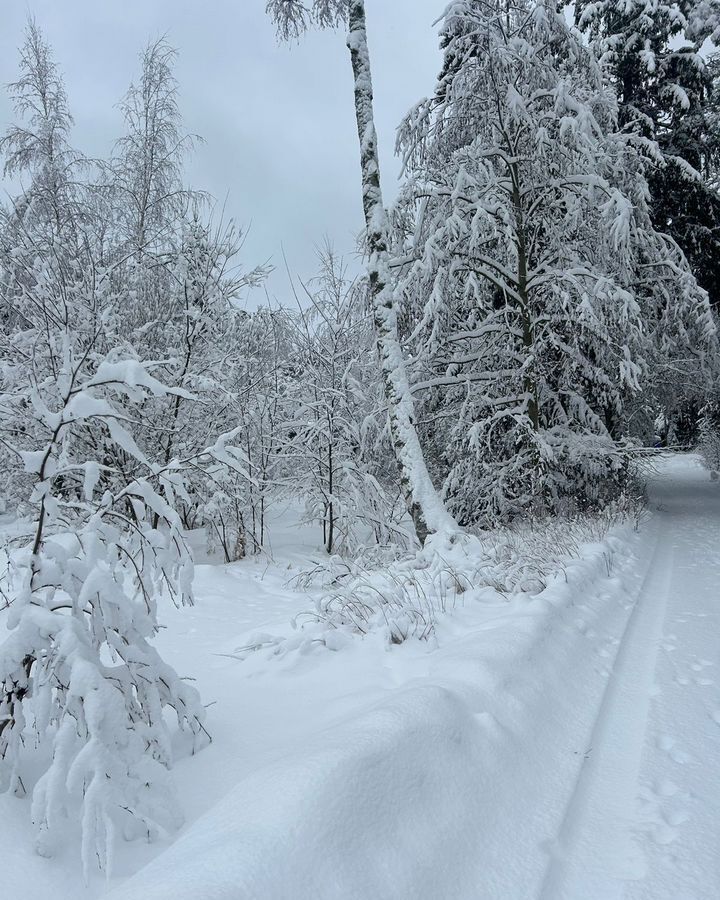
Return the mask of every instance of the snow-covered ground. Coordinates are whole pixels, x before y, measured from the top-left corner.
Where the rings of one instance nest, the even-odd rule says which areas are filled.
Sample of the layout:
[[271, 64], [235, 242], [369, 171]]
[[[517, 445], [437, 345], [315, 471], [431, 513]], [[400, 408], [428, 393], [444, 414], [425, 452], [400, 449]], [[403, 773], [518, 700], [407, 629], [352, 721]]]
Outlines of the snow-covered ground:
[[127, 844], [118, 853], [112, 878], [83, 885], [79, 861], [71, 847], [52, 860], [34, 854], [28, 800], [0, 796], [0, 840], [5, 860], [0, 896], [26, 900], [113, 897], [117, 900], [219, 900], [223, 898], [462, 900], [716, 900], [720, 895], [720, 685], [717, 681], [720, 658], [720, 487], [692, 456], [667, 458], [651, 484], [651, 515], [638, 533], [625, 527], [569, 562], [541, 595], [509, 598], [490, 590], [471, 592], [440, 619], [435, 640], [388, 647], [381, 633], [350, 641], [336, 651], [314, 642], [279, 657], [264, 649], [242, 661], [235, 657], [253, 633], [287, 634], [288, 619], [309, 606], [308, 596], [288, 582], [319, 556], [308, 532], [275, 532], [274, 562], [251, 560], [229, 566], [198, 566], [196, 607], [164, 611], [160, 650], [181, 673], [194, 676], [208, 709], [213, 743], [194, 757], [181, 756], [174, 771], [188, 822], [182, 832], [167, 844]]

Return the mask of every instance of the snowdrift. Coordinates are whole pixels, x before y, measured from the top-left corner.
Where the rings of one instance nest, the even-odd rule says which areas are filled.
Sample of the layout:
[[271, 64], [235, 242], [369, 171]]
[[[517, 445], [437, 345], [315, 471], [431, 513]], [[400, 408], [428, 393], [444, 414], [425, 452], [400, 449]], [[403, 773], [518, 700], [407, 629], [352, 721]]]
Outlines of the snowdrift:
[[269, 767], [241, 783], [152, 863], [109, 895], [114, 900], [170, 900], [239, 900], [243, 898], [314, 900], [345, 898], [429, 898], [471, 896], [481, 874], [472, 863], [488, 788], [483, 767], [483, 735], [477, 719], [457, 695], [440, 687], [426, 686], [405, 689], [352, 722], [333, 729], [299, 757]]
[[[588, 754], [588, 739], [616, 648], [613, 637], [628, 617], [635, 572], [626, 585], [608, 570], [624, 569], [636, 548], [635, 536], [626, 525], [599, 543], [588, 545], [532, 600], [526, 595], [469, 604], [443, 619], [436, 651], [404, 644], [405, 653], [379, 652], [379, 641], [362, 641], [357, 656], [391, 674], [378, 694], [350, 718], [334, 719], [330, 727], [304, 735], [281, 760], [254, 768], [147, 866], [104, 896], [118, 900], [415, 900], [534, 897], [541, 888], [550, 860], [558, 850], [551, 842], [560, 829], [568, 797]], [[333, 697], [335, 672], [329, 665], [341, 655], [327, 652], [326, 668], [317, 664], [317, 700]]]

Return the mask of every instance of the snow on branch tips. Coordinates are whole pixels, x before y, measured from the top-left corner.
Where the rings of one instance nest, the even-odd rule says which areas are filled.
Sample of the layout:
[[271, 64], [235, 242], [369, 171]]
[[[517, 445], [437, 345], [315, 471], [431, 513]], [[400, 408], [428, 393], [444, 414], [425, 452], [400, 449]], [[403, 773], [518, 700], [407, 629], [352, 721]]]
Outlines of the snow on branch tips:
[[314, 0], [310, 3], [305, 3], [300, 0], [267, 0], [266, 11], [276, 25], [279, 37], [284, 40], [295, 40], [311, 26], [326, 28], [334, 27], [346, 21], [350, 0]]
[[[80, 812], [83, 865], [110, 868], [114, 837], [157, 836], [177, 827], [181, 818], [169, 773], [172, 760], [170, 732], [162, 710], [173, 709], [179, 727], [190, 735], [193, 749], [205, 739], [204, 710], [197, 694], [161, 658], [150, 642], [157, 629], [157, 602], [164, 593], [180, 603], [191, 602], [192, 564], [173, 502], [185, 494], [180, 464], [162, 466], [149, 462], [130, 431], [146, 398], [166, 391], [138, 360], [95, 361], [94, 347], [75, 340], [78, 331], [58, 335], [57, 369], [53, 378], [40, 378], [41, 346], [35, 342], [32, 377], [36, 384], [28, 406], [20, 392], [2, 396], [3, 406], [22, 414], [26, 425], [15, 446], [35, 484], [31, 499], [35, 521], [32, 543], [14, 552], [10, 574], [13, 599], [8, 620], [9, 634], [0, 647], [0, 788], [21, 793], [33, 789], [32, 808], [40, 853], [50, 854], [70, 817]], [[33, 784], [38, 765], [29, 749], [36, 741], [41, 753], [41, 774]], [[94, 447], [94, 458], [87, 458], [88, 447]]]

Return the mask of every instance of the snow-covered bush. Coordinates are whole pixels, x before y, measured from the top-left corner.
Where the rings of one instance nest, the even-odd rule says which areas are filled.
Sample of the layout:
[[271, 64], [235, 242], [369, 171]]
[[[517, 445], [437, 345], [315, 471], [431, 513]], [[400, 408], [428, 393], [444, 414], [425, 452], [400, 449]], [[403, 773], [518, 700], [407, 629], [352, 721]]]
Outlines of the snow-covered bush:
[[293, 586], [307, 592], [313, 604], [292, 620], [292, 634], [253, 633], [231, 656], [241, 661], [258, 652], [272, 658], [324, 648], [333, 651], [342, 649], [349, 641], [372, 636], [383, 640], [388, 647], [413, 640], [434, 641], [442, 619], [458, 607], [485, 602], [496, 604], [541, 593], [554, 581], [587, 577], [588, 567], [579, 561], [592, 557], [592, 570], [609, 576], [614, 570], [617, 543], [608, 536], [613, 529], [623, 526], [637, 528], [646, 510], [640, 481], [633, 480], [629, 490], [601, 509], [551, 517], [516, 519], [511, 525], [461, 536], [448, 542], [436, 537], [412, 557], [405, 553], [363, 556], [350, 560], [335, 556], [320, 561], [293, 579]]
[[[480, 539], [494, 567], [494, 585], [502, 594], [513, 594], [519, 592], [537, 593], [545, 589], [552, 578], [562, 576], [568, 564], [579, 557], [589, 544], [601, 544], [614, 527], [630, 524], [636, 530], [646, 512], [644, 495], [639, 480], [632, 478], [625, 492], [608, 502], [599, 510], [580, 511], [554, 516], [518, 518], [508, 526], [480, 534]], [[607, 575], [612, 572], [612, 558], [608, 555], [606, 559]]]
[[[155, 465], [144, 456], [127, 426], [146, 397], [167, 391], [138, 360], [99, 359], [76, 317], [53, 341], [31, 331], [17, 337], [32, 354], [33, 364], [27, 369], [30, 394], [3, 394], [1, 403], [29, 425], [14, 448], [33, 480], [34, 533], [31, 544], [15, 552], [11, 567], [9, 635], [0, 646], [0, 787], [6, 790], [29, 790], [28, 748], [37, 742], [43, 758], [42, 773], [33, 788], [33, 813], [40, 852], [51, 852], [55, 837], [80, 810], [83, 865], [109, 866], [114, 835], [155, 834], [177, 826], [180, 818], [168, 773], [172, 760], [169, 730], [162, 710], [173, 708], [179, 725], [195, 738], [203, 732], [204, 710], [195, 691], [164, 663], [150, 642], [157, 628], [157, 601], [168, 593], [180, 604], [191, 600], [192, 565], [173, 504], [184, 492], [180, 464]], [[43, 349], [54, 357], [55, 371], [40, 371]]]
[[297, 617], [296, 624], [308, 621], [319, 624], [324, 632], [335, 630], [344, 633], [364, 635], [379, 630], [385, 633], [389, 643], [399, 644], [409, 639], [427, 640], [433, 636], [438, 614], [445, 612], [456, 603], [460, 583], [456, 579], [452, 590], [448, 591], [446, 580], [438, 573], [431, 579], [418, 578], [406, 571], [379, 578], [377, 573], [355, 576], [351, 582], [317, 600], [314, 610]]

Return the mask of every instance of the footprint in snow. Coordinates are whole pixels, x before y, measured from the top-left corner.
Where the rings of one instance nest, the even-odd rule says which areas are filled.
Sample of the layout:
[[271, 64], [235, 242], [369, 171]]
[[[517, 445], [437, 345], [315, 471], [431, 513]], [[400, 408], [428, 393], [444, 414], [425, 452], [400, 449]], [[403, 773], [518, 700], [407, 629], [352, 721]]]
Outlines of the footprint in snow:
[[665, 846], [676, 840], [678, 833], [676, 829], [663, 822], [654, 826], [652, 830], [652, 835], [653, 839], [657, 844]]
[[694, 757], [677, 747], [677, 743], [675, 739], [669, 736], [660, 736], [657, 741], [657, 745], [659, 749], [667, 753], [671, 760], [679, 764], [683, 765], [694, 761]]
[[705, 668], [714, 666], [713, 662], [703, 659], [696, 658], [696, 660], [691, 666], [692, 670], [697, 672], [701, 671]]
[[669, 825], [674, 826], [678, 826], [683, 824], [689, 820], [690, 816], [689, 812], [681, 808], [670, 811], [664, 815]]
[[694, 761], [694, 758], [689, 754], [682, 750], [677, 748], [672, 748], [668, 753], [669, 757], [675, 762], [681, 765], [685, 765]]
[[668, 779], [664, 779], [657, 784], [655, 791], [660, 797], [667, 798], [675, 796], [680, 789], [674, 782]]

